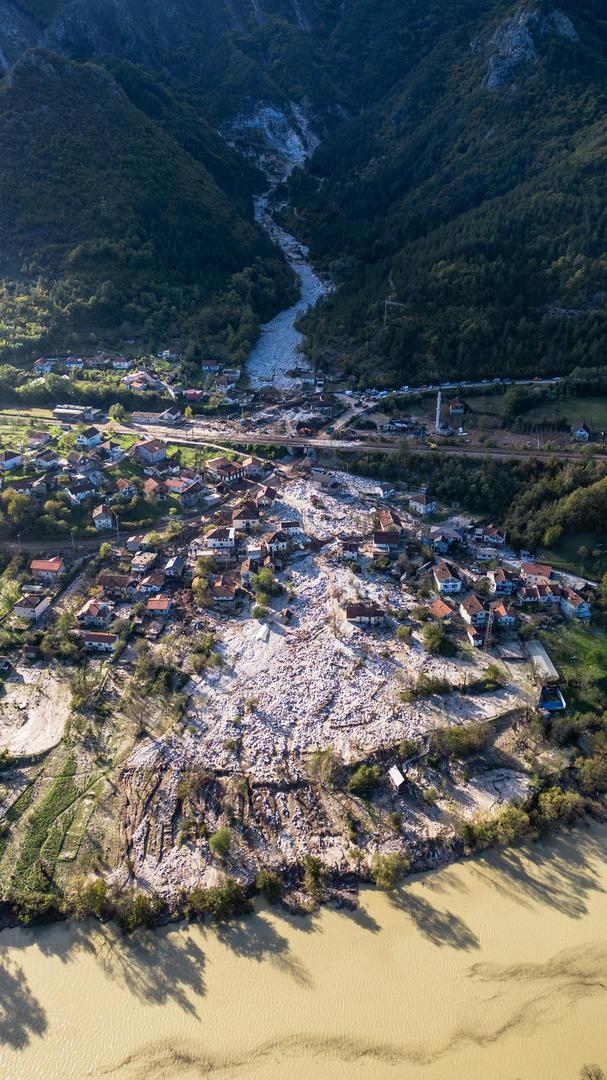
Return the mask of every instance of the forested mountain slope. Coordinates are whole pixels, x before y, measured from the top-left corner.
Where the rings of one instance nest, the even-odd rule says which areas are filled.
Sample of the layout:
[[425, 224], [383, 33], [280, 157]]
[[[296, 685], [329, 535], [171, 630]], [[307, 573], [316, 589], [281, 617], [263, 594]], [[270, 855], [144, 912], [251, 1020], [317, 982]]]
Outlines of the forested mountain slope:
[[[447, 374], [476, 375], [552, 372], [603, 362], [607, 340], [607, 235], [606, 110], [607, 102], [606, 27], [597, 4], [563, 3], [558, 10], [547, 4], [458, 4], [462, 17], [454, 26], [435, 9], [436, 36], [432, 48], [413, 65], [387, 96], [373, 103], [320, 146], [306, 171], [295, 174], [291, 187], [298, 229], [341, 286], [306, 323], [317, 358], [335, 356], [360, 372], [362, 379], [420, 381]], [[384, 330], [385, 298], [404, 306], [389, 307]], [[377, 354], [383, 363], [378, 376]]]
[[[290, 275], [253, 220], [252, 193], [263, 186], [263, 177], [227, 144], [262, 158], [265, 147], [300, 159], [320, 140], [314, 156], [292, 176], [288, 190], [294, 209], [287, 221], [333, 275], [338, 288], [306, 321], [313, 357], [359, 371], [362, 381], [424, 380], [446, 372], [477, 374], [554, 371], [602, 363], [606, 343], [606, 213], [607, 23], [600, 0], [345, 0], [19, 0], [0, 0], [0, 129], [4, 143], [0, 180], [1, 296], [0, 348], [31, 352], [59, 336], [67, 348], [89, 330], [95, 339], [133, 335], [153, 345], [165, 334], [180, 333], [192, 349], [211, 348], [241, 360], [254, 337], [258, 323], [290, 298]], [[384, 299], [392, 300], [384, 328]]]

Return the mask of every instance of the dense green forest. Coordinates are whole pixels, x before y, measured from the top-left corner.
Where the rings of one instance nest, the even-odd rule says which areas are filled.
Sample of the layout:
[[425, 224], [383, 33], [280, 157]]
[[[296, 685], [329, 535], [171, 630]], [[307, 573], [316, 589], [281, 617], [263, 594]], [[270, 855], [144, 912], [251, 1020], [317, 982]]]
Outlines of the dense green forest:
[[290, 269], [253, 220], [251, 192], [262, 185], [262, 178], [235, 154], [197, 114], [192, 103], [134, 66], [116, 62], [113, 74], [91, 63], [78, 64], [39, 48], [19, 61], [0, 89], [0, 136], [4, 150], [0, 175], [0, 247], [2, 251], [0, 346], [6, 358], [51, 349], [67, 350], [100, 340], [118, 343], [132, 337], [152, 348], [168, 334], [180, 334], [194, 346], [232, 360], [243, 360], [257, 336], [258, 326], [295, 295]]
[[351, 469], [386, 480], [398, 481], [413, 485], [424, 484], [429, 486], [441, 503], [462, 508], [500, 525], [506, 530], [509, 540], [515, 547], [535, 550], [544, 546], [550, 548], [558, 544], [562, 537], [579, 533], [604, 534], [607, 517], [607, 464], [593, 460], [591, 452], [586, 463], [572, 463], [512, 460], [505, 466], [503, 461], [488, 458], [482, 461], [457, 459], [444, 454], [418, 455], [404, 447], [401, 454], [395, 457], [363, 453], [354, 460], [348, 456], [348, 464]]
[[[339, 287], [304, 321], [314, 358], [359, 372], [362, 383], [416, 382], [456, 373], [461, 376], [553, 373], [602, 362], [607, 344], [607, 224], [606, 121], [607, 93], [606, 28], [597, 4], [560, 4], [564, 24], [554, 22], [552, 5], [535, 5], [533, 10], [547, 13], [524, 23], [527, 6], [494, 4], [478, 19], [482, 4], [448, 5], [433, 47], [410, 66], [395, 88], [325, 140], [305, 169], [294, 174], [289, 188], [296, 212], [287, 218], [310, 244], [314, 255], [332, 273]], [[516, 63], [517, 32], [523, 35], [532, 54]], [[384, 321], [384, 299], [400, 304], [389, 308]], [[517, 12], [516, 27], [506, 15]]]
[[248, 123], [268, 104], [291, 122], [301, 117], [322, 140], [311, 160], [291, 176], [285, 218], [338, 286], [305, 320], [309, 351], [318, 364], [352, 370], [362, 382], [427, 381], [440, 375], [531, 374], [600, 366], [607, 342], [607, 171], [607, 25], [601, 0], [539, 0], [531, 6], [518, 0], [319, 0], [205, 0], [182, 0], [170, 6], [159, 0], [0, 0], [0, 52], [12, 65], [0, 85], [3, 162], [0, 178], [0, 346], [7, 361], [52, 346], [67, 349], [90, 339], [112, 344], [132, 336], [151, 348], [167, 333], [180, 333], [191, 350], [211, 350], [241, 361], [264, 320], [292, 297], [290, 274], [253, 220], [251, 196], [265, 181], [217, 135]]

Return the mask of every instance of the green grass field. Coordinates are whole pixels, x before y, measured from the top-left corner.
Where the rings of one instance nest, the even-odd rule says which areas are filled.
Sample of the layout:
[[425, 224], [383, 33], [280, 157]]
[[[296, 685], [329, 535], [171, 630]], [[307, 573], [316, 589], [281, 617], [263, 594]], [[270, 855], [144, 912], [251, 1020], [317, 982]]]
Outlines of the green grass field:
[[593, 694], [587, 692], [593, 687], [598, 688], [601, 694], [607, 693], [607, 630], [592, 626], [583, 626], [572, 624], [541, 634], [541, 636], [556, 667], [563, 679], [570, 684], [571, 689], [567, 696], [570, 706], [582, 710], [592, 707]]
[[[598, 580], [607, 569], [607, 530], [604, 534], [592, 533], [579, 533], [564, 537], [554, 549], [543, 549], [542, 558], [559, 570], [576, 574], [581, 574], [593, 580]], [[588, 555], [580, 554], [582, 548], [588, 549]], [[600, 549], [602, 554], [593, 556], [591, 552], [596, 552]]]

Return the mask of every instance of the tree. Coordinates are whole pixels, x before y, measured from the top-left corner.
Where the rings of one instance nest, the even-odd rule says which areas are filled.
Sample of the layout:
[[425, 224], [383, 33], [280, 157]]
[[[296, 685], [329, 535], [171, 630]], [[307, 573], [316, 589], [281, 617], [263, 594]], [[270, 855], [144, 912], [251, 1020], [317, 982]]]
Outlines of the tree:
[[219, 921], [248, 913], [251, 909], [252, 905], [243, 886], [231, 876], [226, 876], [220, 884], [205, 890], [197, 888], [191, 891], [188, 898], [189, 906], [194, 913], [200, 915], [207, 913]]
[[193, 417], [193, 410], [191, 406], [187, 405], [184, 410], [183, 414], [186, 421], [191, 421]]
[[371, 876], [376, 887], [384, 891], [393, 891], [399, 882], [406, 874], [410, 867], [409, 861], [398, 853], [386, 854], [377, 853], [374, 857], [371, 868]]
[[123, 422], [127, 419], [128, 415], [127, 411], [121, 403], [113, 403], [108, 410], [108, 416], [113, 419], [119, 422]]
[[268, 870], [260, 870], [256, 879], [256, 887], [264, 896], [269, 903], [274, 904], [278, 903], [281, 899], [283, 894], [284, 888], [282, 880], [279, 874], [274, 871]]
[[106, 911], [107, 903], [107, 884], [102, 878], [96, 878], [92, 880], [78, 879], [71, 883], [66, 892], [64, 899], [64, 907], [67, 914], [78, 919], [83, 919], [93, 916], [101, 918]]
[[213, 854], [222, 859], [228, 855], [231, 849], [232, 837], [229, 828], [224, 826], [220, 828], [212, 834], [209, 840], [209, 847]]
[[606, 1080], [606, 1075], [600, 1066], [596, 1064], [584, 1064], [580, 1071], [580, 1080]]
[[303, 862], [304, 871], [303, 884], [304, 888], [309, 897], [316, 903], [320, 902], [324, 891], [324, 887], [328, 878], [328, 871], [326, 867], [319, 858], [310, 854], [305, 854]]
[[424, 646], [428, 652], [446, 657], [453, 656], [456, 650], [454, 644], [449, 637], [444, 627], [438, 623], [429, 623], [422, 628], [422, 639]]

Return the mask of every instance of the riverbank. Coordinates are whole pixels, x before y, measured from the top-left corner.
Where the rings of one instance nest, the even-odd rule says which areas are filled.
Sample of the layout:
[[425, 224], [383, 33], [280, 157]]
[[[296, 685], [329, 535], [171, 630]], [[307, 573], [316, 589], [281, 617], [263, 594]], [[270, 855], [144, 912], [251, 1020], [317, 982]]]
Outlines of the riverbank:
[[349, 915], [328, 908], [302, 920], [262, 906], [255, 915], [215, 929], [182, 925], [122, 938], [106, 925], [55, 925], [33, 931], [4, 931], [1, 936], [0, 1072], [11, 1080], [43, 1075], [49, 1080], [109, 1076], [122, 1080], [212, 1076], [253, 1080], [303, 1077], [426, 1080], [577, 1080], [581, 1065], [592, 1060], [607, 1065], [607, 1033], [604, 1022], [607, 975], [607, 826], [595, 826], [521, 849], [496, 852], [413, 879], [391, 898], [366, 889], [359, 911]]

